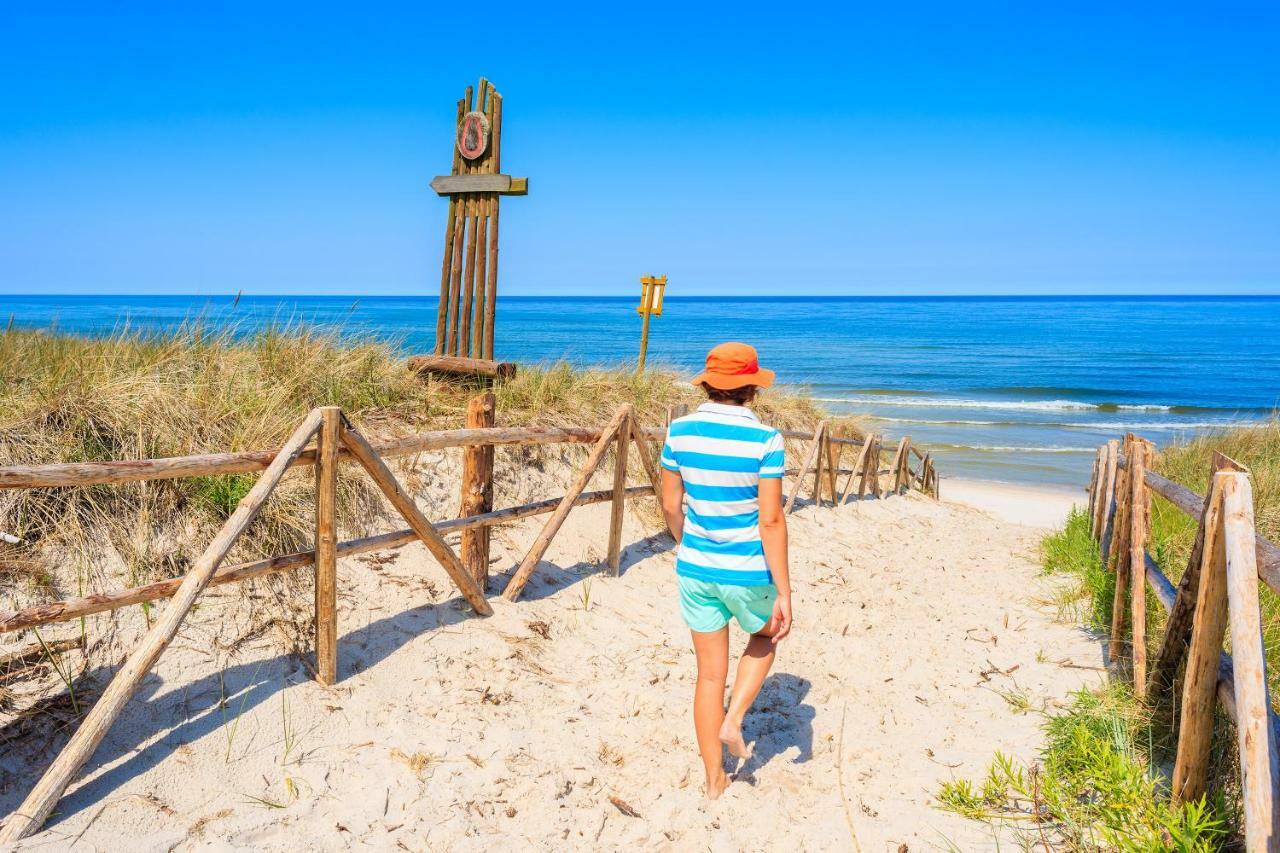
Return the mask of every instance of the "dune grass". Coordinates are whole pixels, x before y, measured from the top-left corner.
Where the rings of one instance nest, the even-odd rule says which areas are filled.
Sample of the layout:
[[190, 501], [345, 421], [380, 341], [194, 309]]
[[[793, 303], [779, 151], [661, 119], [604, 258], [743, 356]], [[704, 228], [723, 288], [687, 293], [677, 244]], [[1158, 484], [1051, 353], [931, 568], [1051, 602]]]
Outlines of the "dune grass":
[[[1010, 821], [1040, 817], [1039, 831], [1051, 826], [1054, 841], [1069, 850], [1170, 850], [1192, 851], [1232, 849], [1239, 825], [1238, 778], [1233, 733], [1225, 715], [1219, 714], [1212, 750], [1209, 796], [1177, 811], [1169, 805], [1166, 779], [1176, 748], [1174, 721], [1157, 715], [1137, 701], [1123, 684], [1113, 683], [1099, 691], [1079, 693], [1065, 712], [1045, 719], [1046, 745], [1039, 764], [1027, 766], [999, 754], [981, 784], [962, 779], [944, 785], [938, 796], [940, 807], [977, 819]], [[1213, 453], [1222, 452], [1250, 469], [1257, 531], [1272, 541], [1280, 541], [1280, 420], [1257, 427], [1217, 431], [1162, 449], [1155, 461], [1154, 470], [1202, 495], [1208, 491]], [[1045, 572], [1065, 579], [1057, 598], [1060, 614], [1102, 633], [1110, 630], [1115, 575], [1104, 567], [1085, 512], [1075, 511], [1062, 529], [1045, 538], [1041, 551]], [[1198, 523], [1158, 496], [1153, 496], [1150, 553], [1175, 584], [1184, 572]], [[1280, 693], [1280, 596], [1260, 583], [1263, 624], [1273, 702]], [[1164, 632], [1165, 612], [1149, 595], [1148, 627], [1149, 657], [1155, 654]]]
[[[937, 796], [939, 807], [974, 819], [1013, 825], [1029, 846], [1076, 851], [1147, 851], [1172, 850], [1199, 853], [1226, 849], [1234, 834], [1237, 813], [1220, 786], [1203, 800], [1175, 808], [1170, 804], [1164, 775], [1173, 743], [1167, 722], [1157, 720], [1123, 683], [1113, 682], [1100, 689], [1079, 691], [1064, 711], [1044, 717], [1045, 744], [1038, 762], [1028, 763], [997, 753], [983, 781], [960, 779], [943, 784]], [[1046, 537], [1042, 546], [1043, 568], [1063, 582], [1058, 602], [1062, 615], [1095, 630], [1109, 630], [1114, 576], [1104, 570], [1086, 513], [1075, 509], [1062, 529]]]
[[[1164, 476], [1203, 495], [1208, 491], [1213, 454], [1220, 451], [1248, 468], [1254, 501], [1255, 522], [1258, 533], [1274, 543], [1280, 543], [1280, 419], [1260, 427], [1217, 431], [1164, 449], [1158, 454], [1154, 468]], [[1157, 495], [1153, 497], [1151, 553], [1166, 575], [1176, 584], [1184, 572], [1196, 532], [1197, 520], [1189, 517]], [[1264, 639], [1268, 661], [1268, 678], [1273, 703], [1280, 707], [1280, 596], [1265, 584], [1259, 584]], [[1152, 612], [1153, 629], [1148, 632], [1153, 645], [1163, 636], [1164, 612], [1158, 608]]]
[[[192, 325], [165, 333], [129, 331], [93, 338], [11, 328], [0, 334], [0, 465], [138, 459], [278, 447], [311, 407], [338, 404], [368, 435], [384, 437], [462, 426], [467, 402], [481, 387], [414, 375], [393, 343], [361, 342], [300, 327], [281, 327], [250, 335]], [[182, 573], [256, 480], [256, 474], [241, 474], [71, 489], [41, 489], [0, 492], [0, 529], [22, 537], [25, 545], [0, 550], [0, 594], [22, 590], [24, 600], [87, 591], [95, 578], [67, 578], [64, 565], [101, 564], [104, 551], [117, 555], [124, 581], [132, 585]], [[500, 425], [599, 425], [623, 402], [633, 404], [643, 425], [661, 425], [671, 404], [696, 404], [703, 396], [674, 370], [651, 370], [637, 377], [631, 369], [575, 369], [566, 364], [522, 365], [515, 377], [494, 387]], [[307, 548], [312, 532], [310, 476], [289, 474], [236, 550], [245, 559]], [[805, 394], [770, 389], [756, 406], [763, 419], [782, 427], [810, 427], [823, 413]], [[339, 524], [368, 520], [382, 505], [364, 479], [350, 474], [340, 480]]]

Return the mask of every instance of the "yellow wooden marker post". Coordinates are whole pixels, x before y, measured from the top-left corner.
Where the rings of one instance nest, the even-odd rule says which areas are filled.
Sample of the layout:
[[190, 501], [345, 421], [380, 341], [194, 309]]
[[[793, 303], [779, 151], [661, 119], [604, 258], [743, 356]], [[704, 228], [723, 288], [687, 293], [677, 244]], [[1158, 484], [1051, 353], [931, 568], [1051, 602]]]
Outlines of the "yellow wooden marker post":
[[637, 374], [643, 372], [646, 358], [650, 316], [661, 316], [665, 289], [668, 278], [664, 275], [659, 277], [645, 276], [641, 278], [642, 289], [641, 303], [637, 310], [642, 316], [642, 332], [637, 370]]

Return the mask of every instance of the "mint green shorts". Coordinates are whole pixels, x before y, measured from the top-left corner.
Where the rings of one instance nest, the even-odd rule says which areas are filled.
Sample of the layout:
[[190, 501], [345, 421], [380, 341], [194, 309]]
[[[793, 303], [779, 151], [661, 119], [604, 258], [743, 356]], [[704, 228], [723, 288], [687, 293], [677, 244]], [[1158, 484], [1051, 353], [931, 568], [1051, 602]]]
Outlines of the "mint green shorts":
[[777, 594], [776, 586], [772, 584], [749, 586], [716, 583], [678, 576], [681, 612], [687, 626], [694, 632], [709, 633], [718, 631], [726, 626], [731, 618], [735, 618], [742, 629], [751, 635], [759, 632], [769, 621]]

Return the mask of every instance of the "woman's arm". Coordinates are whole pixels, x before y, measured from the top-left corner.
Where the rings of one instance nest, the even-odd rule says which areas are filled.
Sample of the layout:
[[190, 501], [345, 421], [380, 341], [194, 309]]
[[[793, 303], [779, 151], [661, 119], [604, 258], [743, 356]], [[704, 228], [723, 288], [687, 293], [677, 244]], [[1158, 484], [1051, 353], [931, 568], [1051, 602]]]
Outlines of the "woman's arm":
[[683, 481], [679, 474], [665, 468], [661, 469], [661, 505], [669, 529], [677, 544], [681, 542], [684, 520], [683, 502], [684, 492]]
[[782, 479], [776, 477], [760, 478], [758, 492], [759, 514], [759, 526], [766, 562], [778, 591], [778, 596], [774, 606], [773, 620], [777, 629], [772, 639], [775, 644], [788, 635], [792, 625], [791, 590], [789, 575], [787, 530], [782, 501]]

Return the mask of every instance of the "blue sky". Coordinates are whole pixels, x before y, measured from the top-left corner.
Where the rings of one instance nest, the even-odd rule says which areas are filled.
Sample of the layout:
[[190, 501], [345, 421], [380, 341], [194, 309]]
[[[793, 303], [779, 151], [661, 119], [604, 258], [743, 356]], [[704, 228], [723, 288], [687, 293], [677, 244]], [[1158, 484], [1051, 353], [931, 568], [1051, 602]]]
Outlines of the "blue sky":
[[530, 177], [531, 195], [503, 202], [501, 292], [630, 295], [644, 272], [666, 273], [677, 293], [1280, 293], [1280, 15], [1275, 4], [916, 4], [889, 12], [887, 6], [662, 4], [565, 6], [481, 4], [58, 4], [8, 4], [0, 22], [0, 292], [433, 294], [437, 289], [446, 205], [426, 184], [449, 167], [454, 100], [483, 73], [505, 96], [504, 168]]

